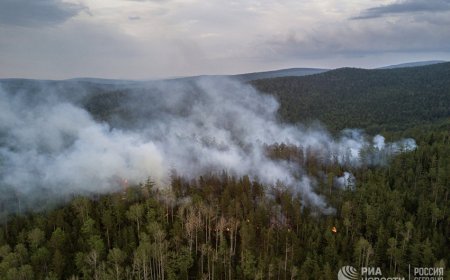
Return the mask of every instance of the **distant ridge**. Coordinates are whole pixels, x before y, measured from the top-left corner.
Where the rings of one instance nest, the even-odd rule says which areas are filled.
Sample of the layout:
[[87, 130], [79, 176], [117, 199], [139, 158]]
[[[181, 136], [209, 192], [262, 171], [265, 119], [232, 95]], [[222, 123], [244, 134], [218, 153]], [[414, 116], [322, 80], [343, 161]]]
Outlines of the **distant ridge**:
[[247, 73], [240, 74], [226, 75], [203, 75], [182, 77], [170, 78], [164, 80], [179, 80], [177, 81], [194, 80], [200, 78], [207, 77], [214, 78], [227, 77], [237, 79], [243, 82], [247, 82], [255, 80], [264, 79], [284, 77], [295, 77], [306, 76], [315, 74], [319, 74], [330, 70], [332, 69], [310, 68], [291, 68], [287, 69], [284, 69], [268, 71]]
[[66, 81], [85, 82], [95, 83], [102, 84], [118, 84], [131, 83], [140, 82], [142, 81], [134, 80], [128, 80], [116, 79], [96, 78], [84, 77], [80, 77], [82, 78], [77, 78], [69, 79]]
[[392, 65], [376, 68], [377, 69], [389, 69], [402, 68], [417, 67], [430, 65], [442, 63], [444, 63], [447, 61], [439, 60], [432, 60], [430, 61], [425, 61], [413, 62], [398, 64]]
[[[51, 82], [62, 82], [60, 81], [77, 82], [90, 83], [108, 85], [139, 84], [158, 81], [170, 81], [177, 80], [179, 81], [196, 79], [204, 77], [218, 78], [223, 77], [228, 77], [237, 79], [246, 82], [255, 80], [285, 77], [300, 77], [323, 73], [332, 70], [337, 70], [335, 69], [313, 68], [287, 68], [289, 69], [284, 69], [256, 72], [227, 75], [206, 75], [186, 76], [150, 79], [139, 80], [127, 79], [112, 79], [104, 78], [82, 77], [72, 78], [60, 80], [50, 79], [17, 78], [0, 78], [0, 82], [10, 81], [9, 82], [31, 81], [40, 82], [38, 81]], [[388, 69], [405, 68], [418, 67], [448, 62], [441, 60], [431, 60], [429, 61], [422, 61], [397, 64], [374, 68], [372, 69]], [[354, 68], [352, 66], [343, 68]]]
[[285, 69], [269, 71], [249, 73], [233, 75], [230, 75], [230, 77], [234, 77], [239, 79], [243, 81], [248, 81], [262, 79], [282, 77], [287, 77], [289, 76], [294, 77], [304, 76], [322, 73], [330, 70], [331, 69], [311, 68], [288, 68], [290, 69]]

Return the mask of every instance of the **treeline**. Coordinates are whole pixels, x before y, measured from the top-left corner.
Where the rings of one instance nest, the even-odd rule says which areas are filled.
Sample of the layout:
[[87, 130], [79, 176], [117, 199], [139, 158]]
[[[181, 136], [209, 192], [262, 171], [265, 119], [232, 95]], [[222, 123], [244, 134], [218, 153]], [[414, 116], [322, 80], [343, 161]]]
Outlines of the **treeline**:
[[[328, 279], [336, 279], [337, 270], [344, 265], [362, 266], [380, 266], [386, 275], [407, 275], [408, 266], [448, 266], [450, 257], [450, 205], [449, 201], [450, 171], [450, 133], [444, 129], [428, 133], [418, 132], [414, 136], [418, 142], [418, 150], [398, 155], [385, 167], [364, 167], [349, 170], [356, 176], [356, 190], [337, 188], [332, 179], [344, 171], [339, 165], [321, 165], [320, 161], [309, 161], [308, 170], [326, 175], [317, 183], [316, 191], [322, 194], [336, 210], [335, 215], [326, 215], [304, 203], [301, 194], [281, 185], [267, 186], [245, 176], [239, 178], [227, 173], [209, 174], [190, 181], [173, 173], [171, 185], [163, 189], [156, 188], [150, 179], [139, 186], [131, 186], [120, 193], [90, 197], [76, 197], [70, 204], [44, 212], [11, 217], [0, 227], [0, 279]], [[271, 156], [287, 160], [299, 160], [296, 149], [273, 147]]]
[[450, 63], [442, 63], [428, 66], [407, 68], [370, 70], [345, 68], [330, 71], [320, 74], [301, 77], [288, 77], [258, 80], [251, 82], [259, 90], [276, 96], [280, 103], [279, 113], [282, 119], [289, 122], [303, 122], [319, 120], [327, 125], [332, 130], [337, 131], [347, 128], [364, 128], [370, 133], [378, 133], [383, 130], [399, 131], [419, 124], [430, 123], [441, 119], [450, 117]]

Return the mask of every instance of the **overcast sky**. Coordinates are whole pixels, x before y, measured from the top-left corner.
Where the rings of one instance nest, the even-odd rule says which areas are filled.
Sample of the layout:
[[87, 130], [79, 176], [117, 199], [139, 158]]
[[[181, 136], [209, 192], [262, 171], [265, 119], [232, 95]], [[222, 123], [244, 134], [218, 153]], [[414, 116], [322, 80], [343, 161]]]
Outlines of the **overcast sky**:
[[90, 77], [144, 79], [202, 74], [231, 74], [294, 67], [311, 67], [332, 68], [351, 66], [369, 68], [404, 62], [427, 60], [450, 60], [450, 0], [239, 0], [48, 0], [0, 0], [0, 77], [16, 77], [60, 79], [78, 77]]

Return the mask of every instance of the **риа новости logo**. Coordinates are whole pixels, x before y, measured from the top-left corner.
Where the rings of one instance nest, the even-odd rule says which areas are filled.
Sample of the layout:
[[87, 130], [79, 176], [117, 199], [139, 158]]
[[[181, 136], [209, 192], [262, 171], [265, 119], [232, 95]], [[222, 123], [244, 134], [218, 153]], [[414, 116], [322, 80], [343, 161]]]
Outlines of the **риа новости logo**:
[[351, 266], [344, 266], [339, 270], [338, 275], [338, 280], [357, 280], [358, 278], [358, 270]]

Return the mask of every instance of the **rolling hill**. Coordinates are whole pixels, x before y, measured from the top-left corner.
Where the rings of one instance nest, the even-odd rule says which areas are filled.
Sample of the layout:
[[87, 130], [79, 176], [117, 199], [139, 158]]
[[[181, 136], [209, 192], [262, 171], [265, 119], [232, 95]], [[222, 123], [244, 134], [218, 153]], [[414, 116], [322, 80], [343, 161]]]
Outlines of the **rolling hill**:
[[389, 69], [402, 68], [413, 67], [424, 66], [442, 63], [444, 63], [447, 61], [439, 60], [432, 60], [430, 61], [425, 61], [411, 62], [398, 64], [390, 65], [378, 68], [379, 69]]
[[391, 69], [380, 69], [372, 70], [349, 68], [342, 68], [315, 75], [300, 77], [288, 77], [258, 80], [251, 82], [257, 89], [276, 96], [280, 103], [279, 113], [282, 119], [291, 122], [306, 122], [318, 119], [334, 130], [338, 130], [351, 127], [364, 128], [371, 132], [378, 132], [382, 130], [400, 130], [419, 124], [429, 123], [450, 117], [450, 63], [441, 63], [427, 66]]
[[248, 81], [260, 79], [275, 78], [279, 77], [298, 76], [305, 76], [322, 73], [330, 70], [331, 69], [311, 68], [292, 68], [288, 69], [285, 69], [270, 71], [250, 73], [234, 75], [228, 77], [236, 78], [242, 81]]

